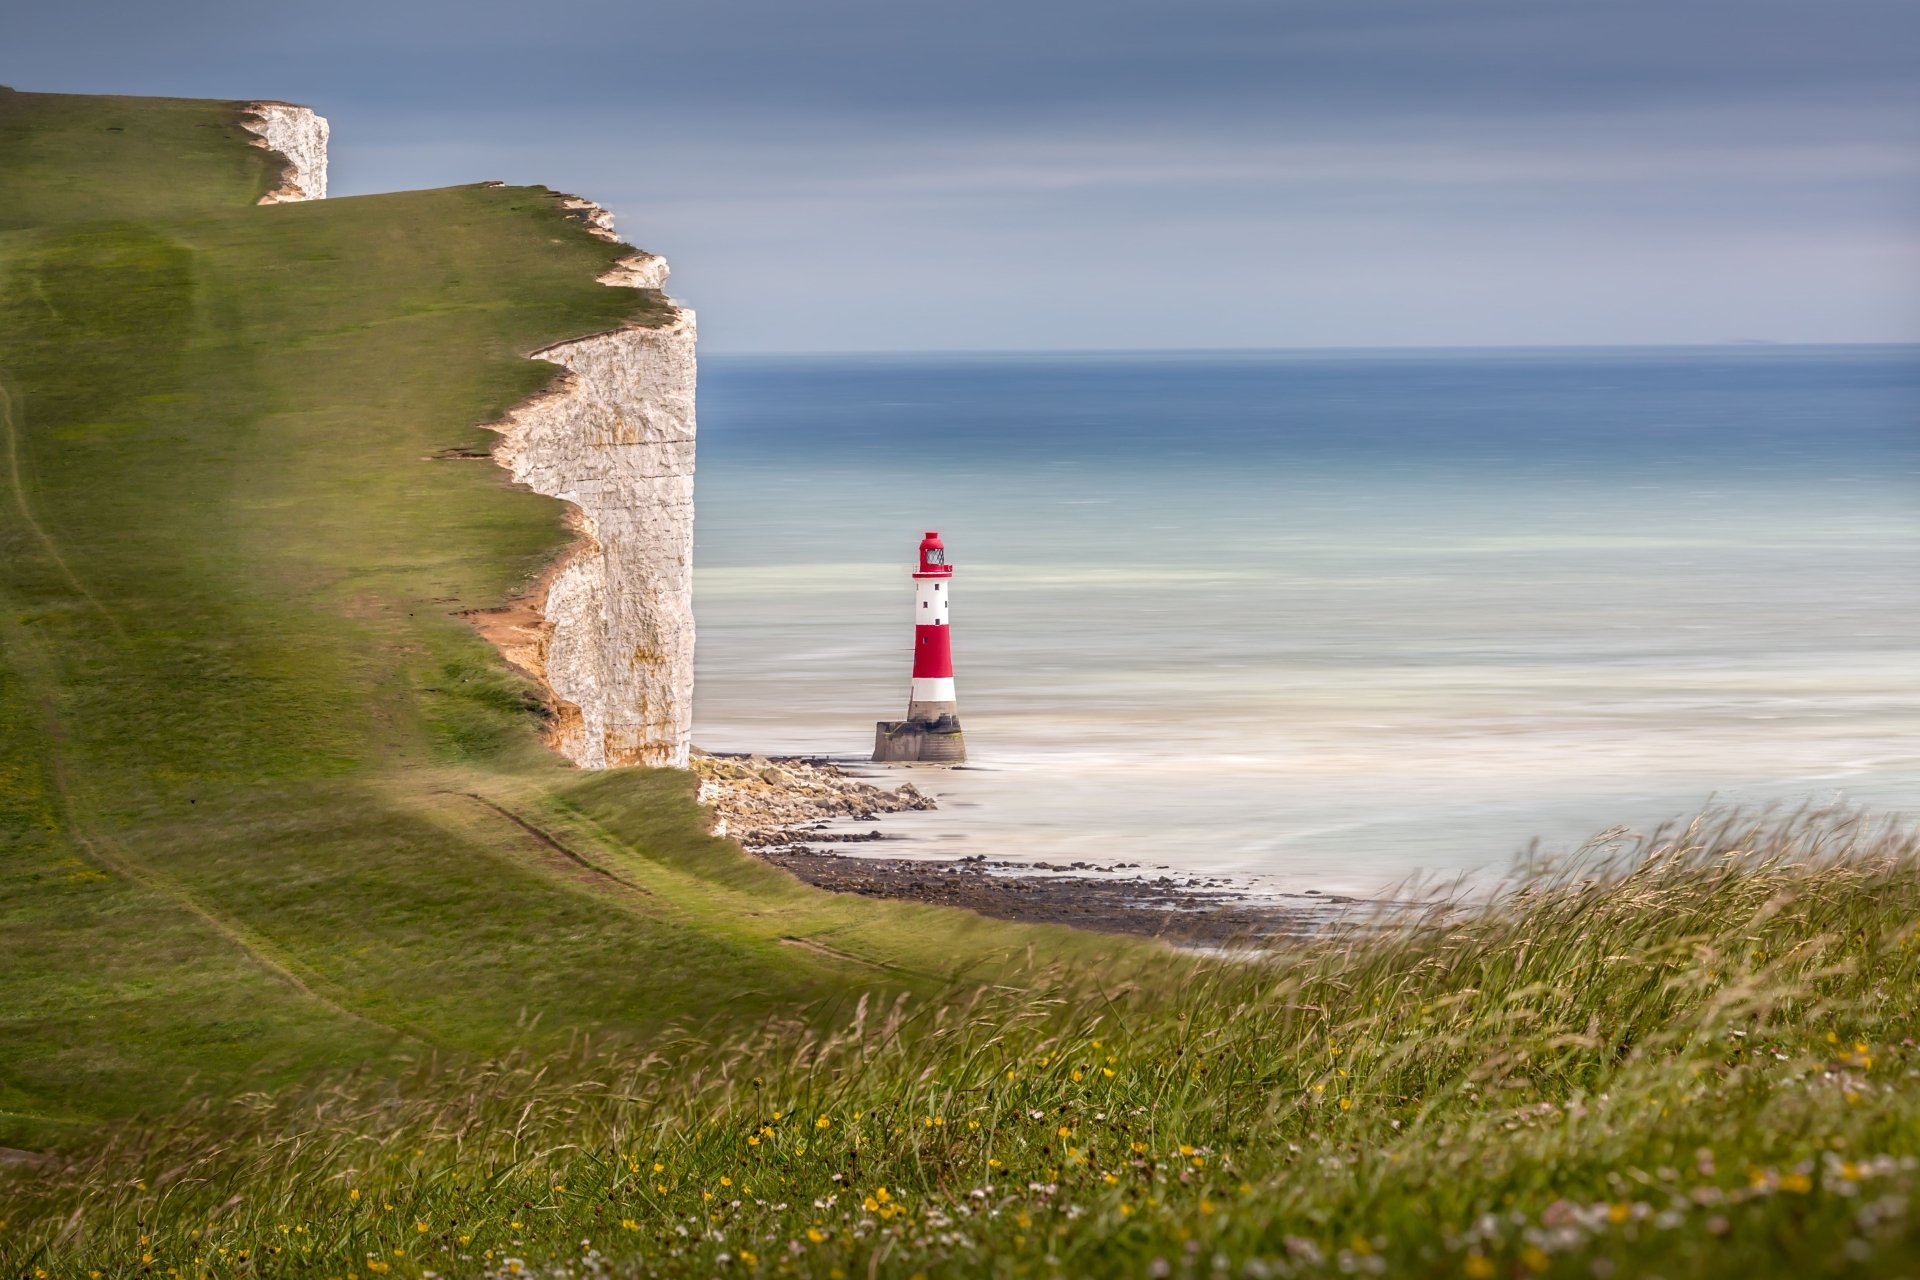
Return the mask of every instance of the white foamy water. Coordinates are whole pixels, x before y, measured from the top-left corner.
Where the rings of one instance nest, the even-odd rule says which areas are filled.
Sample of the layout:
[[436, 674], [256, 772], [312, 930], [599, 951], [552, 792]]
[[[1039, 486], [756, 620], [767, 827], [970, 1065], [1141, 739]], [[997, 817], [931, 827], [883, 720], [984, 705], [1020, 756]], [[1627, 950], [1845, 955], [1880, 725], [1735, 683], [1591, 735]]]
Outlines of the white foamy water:
[[[777, 457], [705, 444], [722, 425], [704, 427], [696, 587], [700, 648], [695, 741], [709, 749], [864, 756], [876, 721], [904, 712], [912, 618], [907, 563], [921, 528], [940, 528], [958, 567], [953, 588], [954, 659], [972, 763], [965, 770], [892, 770], [941, 795], [941, 811], [888, 819], [889, 852], [1139, 863], [1244, 876], [1277, 889], [1375, 893], [1409, 878], [1501, 869], [1531, 839], [1567, 848], [1608, 826], [1643, 827], [1714, 804], [1856, 804], [1891, 811], [1920, 810], [1920, 530], [1912, 471], [1870, 465], [1846, 447], [1823, 464], [1815, 423], [1806, 458], [1758, 468], [1718, 467], [1699, 449], [1634, 449], [1587, 466], [1556, 451], [1553, 432], [1503, 458], [1410, 462], [1401, 454], [1178, 450], [1164, 466], [1151, 448], [1120, 448], [1098, 422], [1103, 404], [1125, 419], [1097, 369], [1070, 369], [1035, 430], [1085, 404], [1091, 423], [1012, 450], [945, 439], [951, 463], [937, 483], [864, 438]], [[942, 401], [891, 409], [901, 424], [962, 421], [968, 392], [946, 385]], [[856, 369], [830, 385], [877, 417], [888, 415]], [[816, 411], [766, 396], [755, 411], [811, 422]], [[1422, 420], [1403, 398], [1383, 397], [1378, 412]], [[1708, 442], [1738, 460], [1747, 443], [1738, 436]], [[1167, 370], [1173, 388], [1206, 370]], [[1208, 444], [1204, 413], [1186, 442]], [[1242, 400], [1206, 413], [1256, 413]]]

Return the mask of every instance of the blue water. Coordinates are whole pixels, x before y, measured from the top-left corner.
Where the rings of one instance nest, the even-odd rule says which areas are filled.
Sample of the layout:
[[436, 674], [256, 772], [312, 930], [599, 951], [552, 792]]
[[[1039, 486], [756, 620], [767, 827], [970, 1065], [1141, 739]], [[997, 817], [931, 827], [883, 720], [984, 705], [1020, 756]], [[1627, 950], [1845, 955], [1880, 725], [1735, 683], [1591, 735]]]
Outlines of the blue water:
[[700, 639], [695, 741], [709, 748], [861, 754], [877, 720], [904, 711], [911, 594], [905, 567], [921, 529], [941, 529], [955, 559], [954, 640], [962, 711], [976, 768], [915, 778], [944, 795], [940, 813], [894, 821], [906, 852], [1137, 861], [1236, 873], [1274, 887], [1374, 891], [1408, 877], [1499, 867], [1532, 837], [1564, 847], [1615, 824], [1639, 828], [1711, 803], [1847, 803], [1920, 811], [1920, 348], [1754, 348], [1662, 350], [828, 358], [709, 357], [703, 362], [696, 571]]

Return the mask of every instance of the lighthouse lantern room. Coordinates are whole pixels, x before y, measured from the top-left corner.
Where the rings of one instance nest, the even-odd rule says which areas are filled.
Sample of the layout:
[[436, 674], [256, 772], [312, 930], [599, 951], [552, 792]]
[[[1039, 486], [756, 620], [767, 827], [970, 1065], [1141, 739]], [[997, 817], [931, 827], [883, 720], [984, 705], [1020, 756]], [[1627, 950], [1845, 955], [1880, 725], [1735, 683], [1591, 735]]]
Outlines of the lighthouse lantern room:
[[912, 575], [915, 585], [915, 633], [909, 706], [906, 720], [878, 722], [873, 759], [877, 762], [962, 763], [966, 756], [955, 696], [949, 623], [949, 598], [953, 567], [947, 560], [946, 549], [937, 532], [928, 531], [920, 542], [918, 567]]

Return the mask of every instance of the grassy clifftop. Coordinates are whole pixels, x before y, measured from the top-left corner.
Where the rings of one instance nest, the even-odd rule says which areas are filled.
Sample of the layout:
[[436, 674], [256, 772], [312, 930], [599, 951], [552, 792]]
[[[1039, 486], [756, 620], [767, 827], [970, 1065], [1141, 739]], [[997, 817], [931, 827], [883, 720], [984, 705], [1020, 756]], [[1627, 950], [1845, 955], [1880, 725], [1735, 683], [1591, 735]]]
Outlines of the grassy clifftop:
[[633, 771], [587, 777], [540, 748], [532, 693], [457, 614], [511, 595], [566, 542], [559, 503], [510, 488], [481, 428], [556, 372], [526, 352], [660, 311], [658, 296], [594, 283], [622, 250], [586, 233], [545, 189], [467, 187], [256, 208], [279, 166], [238, 127], [242, 104], [25, 94], [0, 92], [0, 877], [0, 921], [11, 954], [0, 999], [0, 1144], [43, 1146], [193, 1089], [219, 1091], [442, 1050], [487, 1052], [584, 1028], [615, 1037], [717, 1012], [746, 1021], [875, 985], [912, 984], [992, 955], [1022, 934], [937, 912], [847, 904], [803, 888], [706, 835], [685, 774]]

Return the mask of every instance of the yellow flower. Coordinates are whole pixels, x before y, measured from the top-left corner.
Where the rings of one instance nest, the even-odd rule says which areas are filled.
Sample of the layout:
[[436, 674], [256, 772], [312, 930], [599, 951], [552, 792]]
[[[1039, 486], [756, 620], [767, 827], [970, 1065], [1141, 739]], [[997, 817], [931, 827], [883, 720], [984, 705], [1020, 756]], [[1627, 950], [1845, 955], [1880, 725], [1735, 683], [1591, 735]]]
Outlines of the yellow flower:
[[1103, 1067], [1101, 1070], [1104, 1077], [1109, 1078], [1113, 1078], [1115, 1074], [1114, 1070], [1110, 1067]]
[[1178, 1153], [1183, 1156], [1193, 1156], [1196, 1152], [1196, 1148], [1187, 1144], [1181, 1144], [1178, 1148]]
[[760, 1143], [760, 1139], [758, 1135], [749, 1135], [747, 1139], [747, 1144], [751, 1147], [757, 1147]]
[[1103, 1182], [1107, 1185], [1117, 1185], [1119, 1180], [1115, 1174], [1108, 1173], [1103, 1175]]
[[361, 1198], [361, 1194], [358, 1188], [351, 1188], [348, 1193], [349, 1201], [357, 1201]]
[[1071, 1074], [1071, 1078], [1073, 1082], [1078, 1083], [1083, 1080], [1083, 1073], [1078, 1069], [1074, 1069]]
[[664, 1164], [657, 1162], [655, 1162], [652, 1167], [652, 1171], [657, 1174], [664, 1172]]
[[1811, 1180], [1807, 1175], [1800, 1173], [1789, 1173], [1781, 1177], [1779, 1181], [1780, 1190], [1791, 1193], [1802, 1194], [1810, 1192], [1812, 1187]]
[[727, 1176], [723, 1175], [719, 1178], [719, 1182], [722, 1187], [730, 1187], [733, 1185], [732, 1180]]
[[640, 1228], [636, 1220], [629, 1218], [623, 1218], [620, 1224], [621, 1228], [628, 1231], [636, 1231]]
[[521, 1221], [517, 1220], [510, 1220], [510, 1227], [514, 1229], [520, 1229], [523, 1225]]
[[1211, 1201], [1202, 1198], [1198, 1206], [1201, 1213], [1208, 1216], [1212, 1215], [1215, 1211], [1215, 1207]]
[[745, 1249], [741, 1249], [738, 1255], [740, 1259], [745, 1265], [752, 1266], [757, 1263], [757, 1256], [750, 1251]]
[[668, 1189], [667, 1184], [661, 1183], [656, 1185], [656, 1191], [661, 1194], [667, 1193]]
[[428, 1230], [428, 1224], [424, 1221], [417, 1220], [415, 1226], [416, 1233], [425, 1234]]
[[1135, 1141], [1131, 1143], [1131, 1149], [1134, 1154], [1145, 1154], [1148, 1150], [1148, 1146], [1145, 1142]]
[[1098, 1049], [1102, 1047], [1102, 1041], [1098, 1039], [1094, 1039], [1091, 1043], [1091, 1048]]
[[987, 1162], [988, 1166], [991, 1168], [997, 1169], [1002, 1167], [1002, 1163], [999, 1159], [990, 1157]]
[[1530, 1246], [1521, 1253], [1521, 1261], [1528, 1269], [1536, 1272], [1546, 1270], [1550, 1265], [1550, 1260], [1544, 1252], [1535, 1246]]
[[1353, 1104], [1352, 1098], [1343, 1096], [1339, 1100], [1340, 1109], [1344, 1111], [1352, 1109]]
[[1607, 1216], [1609, 1222], [1616, 1225], [1624, 1223], [1631, 1217], [1631, 1205], [1624, 1202], [1617, 1202], [1608, 1207]]
[[1072, 1131], [1069, 1126], [1061, 1125], [1057, 1131], [1057, 1135], [1062, 1138], [1067, 1138], [1072, 1135]]
[[892, 1197], [885, 1186], [876, 1187], [874, 1194], [875, 1198], [884, 1203], [892, 1199]]
[[472, 1238], [470, 1234], [463, 1234], [458, 1237], [458, 1243], [463, 1246], [469, 1244]]
[[1132, 1206], [1127, 1204], [1123, 1204], [1119, 1206], [1119, 1210], [1122, 1216], [1131, 1216], [1134, 1210]]
[[1470, 1280], [1489, 1280], [1497, 1274], [1494, 1264], [1481, 1253], [1469, 1253], [1463, 1261], [1463, 1271]]
[[815, 1244], [825, 1243], [827, 1236], [816, 1227], [809, 1227], [805, 1233], [809, 1241]]
[[823, 1114], [818, 1117], [815, 1123], [815, 1129], [824, 1130], [830, 1127], [831, 1121], [827, 1115]]

